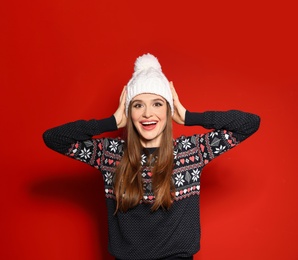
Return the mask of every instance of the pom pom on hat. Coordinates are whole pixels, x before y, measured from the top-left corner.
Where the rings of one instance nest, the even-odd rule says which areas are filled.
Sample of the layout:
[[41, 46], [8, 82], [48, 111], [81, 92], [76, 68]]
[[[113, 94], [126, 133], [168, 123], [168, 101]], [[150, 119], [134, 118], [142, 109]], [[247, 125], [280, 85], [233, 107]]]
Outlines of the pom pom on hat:
[[162, 71], [161, 70], [161, 66], [159, 62], [156, 57], [150, 54], [144, 54], [144, 55], [137, 58], [135, 62], [134, 71], [137, 72], [142, 70], [146, 70], [150, 68], [154, 68], [154, 69]]
[[159, 95], [166, 99], [170, 106], [172, 114], [174, 113], [173, 100], [169, 82], [165, 76], [162, 71], [161, 66], [157, 58], [151, 54], [148, 53], [141, 56], [136, 59], [134, 67], [134, 72], [132, 77], [127, 85], [126, 110], [126, 116], [128, 113], [128, 108], [131, 101], [134, 97], [140, 94], [147, 93]]

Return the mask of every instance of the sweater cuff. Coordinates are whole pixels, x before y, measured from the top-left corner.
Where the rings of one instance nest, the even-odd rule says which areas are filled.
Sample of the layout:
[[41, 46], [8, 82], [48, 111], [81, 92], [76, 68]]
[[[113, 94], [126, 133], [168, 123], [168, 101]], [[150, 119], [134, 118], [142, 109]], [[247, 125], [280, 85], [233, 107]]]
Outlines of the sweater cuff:
[[113, 131], [118, 130], [117, 124], [115, 118], [113, 114], [111, 117], [110, 115], [110, 117], [99, 120], [100, 124], [100, 129], [101, 133]]
[[187, 110], [186, 109], [185, 120], [185, 126], [204, 125], [204, 114], [202, 113], [195, 112], [191, 112]]

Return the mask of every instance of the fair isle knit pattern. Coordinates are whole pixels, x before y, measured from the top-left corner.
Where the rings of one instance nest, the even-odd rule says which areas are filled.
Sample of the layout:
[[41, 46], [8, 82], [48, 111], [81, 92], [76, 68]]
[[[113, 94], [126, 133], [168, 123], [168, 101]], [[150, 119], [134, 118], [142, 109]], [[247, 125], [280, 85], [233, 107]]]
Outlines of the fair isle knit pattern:
[[[237, 142], [232, 133], [225, 130], [218, 130], [207, 134], [195, 135], [186, 137], [182, 136], [174, 141], [174, 169], [172, 179], [175, 184], [176, 192], [175, 200], [180, 200], [195, 194], [199, 194], [200, 190], [200, 178], [203, 167], [213, 159], [235, 146]], [[105, 193], [107, 198], [115, 199], [113, 189], [113, 180], [116, 166], [122, 158], [124, 141], [120, 139], [115, 139], [106, 138], [102, 139], [89, 140], [82, 142], [78, 142], [71, 147], [68, 155], [74, 158], [90, 165], [102, 171], [105, 187]], [[143, 200], [147, 203], [154, 203], [154, 193], [152, 189], [152, 174], [147, 164], [147, 156], [144, 152], [141, 157], [142, 159], [141, 163], [143, 166], [141, 174], [143, 178], [144, 188], [144, 195]]]

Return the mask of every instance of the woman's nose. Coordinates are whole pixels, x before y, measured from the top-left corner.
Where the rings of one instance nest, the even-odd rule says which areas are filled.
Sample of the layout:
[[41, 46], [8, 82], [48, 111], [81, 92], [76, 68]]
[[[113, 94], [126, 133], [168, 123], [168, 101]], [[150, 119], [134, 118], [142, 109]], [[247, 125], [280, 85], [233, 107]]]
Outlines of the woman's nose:
[[147, 118], [151, 117], [152, 115], [152, 111], [149, 107], [145, 107], [143, 112], [143, 116]]

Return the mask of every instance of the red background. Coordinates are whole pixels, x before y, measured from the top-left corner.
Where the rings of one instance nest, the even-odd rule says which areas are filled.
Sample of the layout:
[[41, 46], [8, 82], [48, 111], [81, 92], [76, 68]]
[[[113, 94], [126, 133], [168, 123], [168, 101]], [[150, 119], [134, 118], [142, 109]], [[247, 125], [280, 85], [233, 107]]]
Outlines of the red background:
[[[8, 1], [1, 8], [0, 71], [1, 97], [1, 169], [0, 196], [1, 200], [0, 259], [61, 260], [87, 260], [114, 259], [107, 253], [107, 223], [101, 175], [95, 169], [60, 155], [46, 148], [42, 140], [43, 131], [53, 126], [77, 119], [103, 118], [109, 116], [116, 110], [120, 93], [132, 74], [134, 61], [139, 55], [149, 52], [158, 57], [168, 78], [173, 81], [184, 106], [192, 111], [239, 109], [259, 114], [262, 119], [260, 130], [237, 148], [220, 157], [206, 167], [202, 177], [201, 191], [202, 250], [194, 257], [199, 260], [228, 259], [298, 259], [297, 234], [298, 229], [297, 188], [297, 77], [297, 9], [292, 1], [156, 1], [135, 1], [32, 0], [28, 1]], [[199, 127], [185, 127], [174, 125], [175, 135], [206, 131]]]

